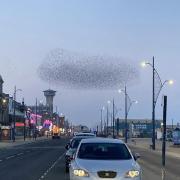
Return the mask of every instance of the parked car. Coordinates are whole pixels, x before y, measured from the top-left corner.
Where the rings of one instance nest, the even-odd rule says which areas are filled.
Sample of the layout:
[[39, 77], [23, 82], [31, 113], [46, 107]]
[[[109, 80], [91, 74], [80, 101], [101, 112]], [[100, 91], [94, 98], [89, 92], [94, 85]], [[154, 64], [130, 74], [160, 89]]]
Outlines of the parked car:
[[88, 133], [82, 132], [84, 133], [78, 133], [74, 135], [77, 136], [88, 136], [95, 137], [97, 136], [93, 133]]
[[69, 141], [71, 142], [67, 144], [66, 147], [67, 151], [65, 155], [65, 166], [66, 172], [69, 172], [69, 164], [73, 158], [73, 156], [77, 149], [79, 144], [82, 139], [93, 138], [90, 136], [77, 136], [73, 138]]
[[115, 139], [101, 138], [93, 138], [89, 139], [83, 139], [80, 143], [76, 152], [74, 155], [73, 159], [70, 164], [70, 180], [81, 180], [85, 179], [98, 180], [104, 179], [125, 180], [130, 179], [137, 180], [141, 180], [142, 171], [140, 166], [136, 160], [139, 158], [139, 155], [133, 155], [125, 143], [120, 140]]

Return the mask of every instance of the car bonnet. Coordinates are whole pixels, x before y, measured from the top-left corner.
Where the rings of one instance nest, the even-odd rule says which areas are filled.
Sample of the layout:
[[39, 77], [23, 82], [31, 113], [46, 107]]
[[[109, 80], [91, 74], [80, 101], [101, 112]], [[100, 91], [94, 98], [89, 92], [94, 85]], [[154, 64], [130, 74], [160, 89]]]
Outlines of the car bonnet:
[[133, 159], [127, 160], [86, 160], [78, 159], [77, 157], [76, 162], [77, 166], [81, 169], [87, 170], [89, 172], [107, 171], [114, 171], [120, 173], [124, 173], [128, 171], [134, 169], [139, 170], [139, 166], [137, 162], [136, 163]]

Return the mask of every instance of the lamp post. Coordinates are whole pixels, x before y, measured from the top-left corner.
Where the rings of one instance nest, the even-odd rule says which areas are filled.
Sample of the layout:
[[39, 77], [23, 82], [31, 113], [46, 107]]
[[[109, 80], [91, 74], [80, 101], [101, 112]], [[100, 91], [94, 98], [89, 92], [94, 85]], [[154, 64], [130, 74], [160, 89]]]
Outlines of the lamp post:
[[[112, 106], [111, 121], [111, 128], [113, 131], [113, 138], [115, 138], [115, 108], [114, 97], [112, 101]], [[107, 106], [107, 136], [108, 134], [108, 125], [109, 119], [108, 121], [109, 115], [109, 107]], [[111, 103], [110, 99], [107, 103], [108, 103], [108, 105], [111, 104]], [[117, 109], [116, 110], [117, 112]]]
[[161, 91], [165, 84], [167, 83], [171, 85], [174, 83], [173, 80], [165, 80], [163, 83], [162, 81], [159, 74], [156, 69], [155, 66], [155, 60], [153, 55], [152, 64], [148, 62], [142, 62], [142, 67], [145, 67], [149, 65], [152, 69], [152, 149], [154, 150], [156, 149], [155, 138], [156, 140], [155, 133], [156, 124], [155, 117], [155, 109], [158, 98]]
[[16, 93], [19, 91], [23, 91], [21, 89], [17, 89], [15, 85], [14, 90], [14, 94], [13, 107], [14, 111], [13, 112], [13, 132], [12, 130], [13, 136], [13, 142], [15, 142], [15, 129], [16, 119], [15, 115], [16, 117], [16, 110], [15, 112], [16, 108]]
[[24, 103], [24, 99], [23, 97], [21, 108], [20, 106], [20, 110], [23, 114], [24, 112], [24, 142], [26, 139], [26, 117], [25, 119], [26, 114], [25, 116], [26, 111], [26, 107]]
[[114, 108], [115, 110], [114, 98], [113, 101], [113, 138], [115, 138], [115, 115]]
[[103, 132], [103, 110], [105, 109], [104, 106], [101, 108], [101, 122], [100, 120], [101, 126], [101, 135]]
[[107, 116], [106, 129], [107, 136], [108, 136], [109, 130], [108, 131], [109, 121], [109, 105], [111, 102], [109, 99], [107, 102]]
[[37, 135], [37, 129], [36, 131], [37, 123], [37, 97], [36, 100], [35, 109], [36, 117], [35, 122], [34, 133], [34, 137], [36, 141]]
[[119, 89], [118, 92], [121, 93], [123, 92], [125, 95], [125, 143], [127, 143], [128, 136], [127, 138], [128, 134], [128, 127], [127, 118], [130, 110], [134, 102], [136, 104], [139, 102], [137, 101], [131, 100], [131, 99], [128, 94], [127, 91], [127, 86], [125, 85], [124, 91], [123, 89]]

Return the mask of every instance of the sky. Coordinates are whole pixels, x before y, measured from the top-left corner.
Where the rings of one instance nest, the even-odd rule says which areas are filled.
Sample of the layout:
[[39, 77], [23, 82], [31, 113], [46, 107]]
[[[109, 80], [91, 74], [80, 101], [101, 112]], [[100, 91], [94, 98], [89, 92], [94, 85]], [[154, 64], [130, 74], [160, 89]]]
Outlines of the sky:
[[[76, 0], [33, 0], [29, 1], [19, 0], [14, 1], [6, 0], [0, 0], [0, 73], [4, 80], [4, 92], [12, 94], [15, 85], [24, 91], [18, 93], [16, 98], [20, 101], [24, 96], [26, 104], [35, 104], [36, 97], [45, 102], [42, 91], [48, 89], [50, 84], [42, 81], [38, 76], [37, 70], [42, 61], [51, 50], [58, 48], [62, 48], [74, 52], [96, 55], [99, 54], [106, 54], [112, 56], [119, 56], [129, 59], [139, 68], [140, 76], [139, 80], [132, 86], [127, 87], [129, 96], [133, 99], [138, 100], [139, 104], [133, 105], [129, 114], [129, 118], [151, 118], [152, 84], [152, 75], [151, 68], [141, 69], [140, 62], [145, 60], [152, 63], [152, 56], [155, 56], [155, 66], [160, 75], [162, 80], [171, 79], [175, 82], [173, 86], [165, 86], [160, 94], [156, 108], [156, 118], [162, 119], [162, 110], [161, 103], [163, 94], [168, 95], [168, 125], [173, 118], [174, 123], [180, 122], [179, 108], [180, 106], [179, 96], [180, 88], [180, 65], [179, 60], [180, 38], [180, 12], [179, 10], [180, 2], [177, 0], [170, 1], [166, 0], [135, 0]], [[50, 87], [57, 91], [55, 99], [55, 104], [58, 108], [58, 112], [65, 114], [70, 121], [76, 124], [84, 124], [92, 127], [100, 121], [100, 110], [103, 106], [107, 107], [107, 101], [114, 98], [116, 106], [121, 110], [118, 114], [122, 119], [124, 116], [124, 99], [123, 94], [118, 94], [117, 89], [107, 90], [95, 90], [91, 89], [87, 90], [66, 89], [57, 85]]]

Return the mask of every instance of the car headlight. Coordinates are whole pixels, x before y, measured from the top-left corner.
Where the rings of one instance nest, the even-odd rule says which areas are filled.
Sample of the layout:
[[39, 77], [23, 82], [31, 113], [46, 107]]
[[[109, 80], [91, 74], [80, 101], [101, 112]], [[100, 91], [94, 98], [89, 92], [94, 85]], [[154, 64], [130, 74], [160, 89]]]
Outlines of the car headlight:
[[84, 171], [86, 170], [79, 169], [75, 169], [74, 171], [73, 169], [73, 173], [75, 176], [84, 177], [88, 177], [89, 176], [88, 172]]
[[140, 172], [136, 170], [132, 170], [128, 171], [125, 175], [125, 178], [134, 178], [139, 176], [140, 174]]

